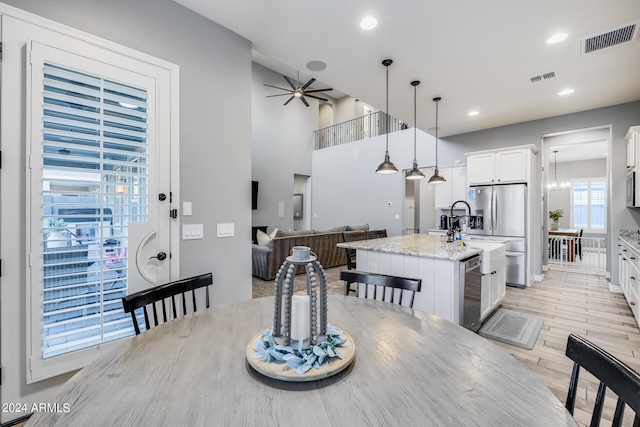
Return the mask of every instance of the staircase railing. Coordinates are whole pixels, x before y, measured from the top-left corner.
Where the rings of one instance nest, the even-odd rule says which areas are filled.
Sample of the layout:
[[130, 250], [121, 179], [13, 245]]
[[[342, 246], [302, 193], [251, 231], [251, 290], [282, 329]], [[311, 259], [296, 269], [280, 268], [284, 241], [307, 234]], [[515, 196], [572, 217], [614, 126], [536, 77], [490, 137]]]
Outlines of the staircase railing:
[[355, 141], [386, 134], [388, 121], [388, 132], [390, 133], [405, 129], [409, 127], [406, 123], [393, 117], [381, 111], [379, 111], [344, 122], [330, 126], [314, 131], [315, 147], [316, 150], [335, 146]]

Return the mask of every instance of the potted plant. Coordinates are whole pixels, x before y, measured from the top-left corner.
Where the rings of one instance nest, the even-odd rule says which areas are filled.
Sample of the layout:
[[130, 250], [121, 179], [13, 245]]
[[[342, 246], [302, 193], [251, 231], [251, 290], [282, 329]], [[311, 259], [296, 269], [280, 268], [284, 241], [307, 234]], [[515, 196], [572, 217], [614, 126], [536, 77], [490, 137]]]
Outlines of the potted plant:
[[67, 240], [66, 229], [67, 223], [61, 218], [52, 217], [48, 217], [43, 220], [43, 230], [46, 236], [47, 244], [48, 248], [62, 247], [67, 246]]
[[563, 218], [563, 210], [561, 209], [556, 209], [558, 210], [549, 211], [549, 217], [552, 221], [549, 226], [550, 230], [557, 230], [558, 228], [558, 221], [562, 216]]

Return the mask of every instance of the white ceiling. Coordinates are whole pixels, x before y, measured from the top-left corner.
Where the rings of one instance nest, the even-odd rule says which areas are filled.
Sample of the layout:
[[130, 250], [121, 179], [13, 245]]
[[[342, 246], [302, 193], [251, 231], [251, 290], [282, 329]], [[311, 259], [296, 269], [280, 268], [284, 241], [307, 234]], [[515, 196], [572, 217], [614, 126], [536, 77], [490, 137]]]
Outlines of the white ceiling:
[[[237, 1], [175, 0], [183, 5], [250, 40], [258, 58], [285, 68], [276, 70], [284, 74], [289, 66], [293, 78], [299, 70], [302, 82], [312, 77], [381, 110], [385, 110], [385, 68], [380, 62], [387, 57], [395, 61], [389, 68], [389, 113], [409, 123], [413, 122], [413, 89], [409, 83], [416, 79], [422, 82], [418, 89], [418, 128], [426, 130], [435, 126], [434, 96], [443, 97], [439, 107], [439, 134], [445, 136], [640, 100], [640, 40], [582, 56], [580, 52], [580, 39], [613, 29], [640, 19], [640, 0], [546, 0], [526, 1], [500, 0], [485, 1], [471, 0], [394, 0], [347, 1], [241, 0]], [[369, 14], [376, 17], [378, 25], [372, 32], [359, 29], [359, 21]], [[553, 70], [558, 78], [534, 84], [530, 83], [530, 77]], [[549, 46], [544, 41], [559, 31], [569, 35], [565, 41]], [[305, 65], [314, 59], [327, 63], [326, 70], [310, 72]], [[575, 89], [573, 94], [562, 97], [556, 94], [566, 88]], [[286, 108], [304, 108], [303, 103], [290, 103]], [[475, 109], [481, 113], [473, 118], [466, 115]]]

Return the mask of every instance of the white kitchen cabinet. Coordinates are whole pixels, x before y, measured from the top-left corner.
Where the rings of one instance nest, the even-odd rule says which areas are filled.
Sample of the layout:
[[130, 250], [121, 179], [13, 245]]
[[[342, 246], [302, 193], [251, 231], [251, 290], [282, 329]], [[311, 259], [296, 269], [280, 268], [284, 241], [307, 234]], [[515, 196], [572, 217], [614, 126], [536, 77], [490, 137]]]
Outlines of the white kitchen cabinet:
[[626, 141], [627, 153], [627, 169], [629, 172], [634, 171], [636, 166], [638, 163], [638, 156], [640, 152], [638, 145], [640, 144], [640, 125], [638, 126], [634, 126], [629, 129], [625, 137]]
[[439, 170], [440, 174], [444, 177], [446, 181], [435, 185], [435, 207], [438, 209], [449, 209], [454, 202], [460, 200], [466, 200], [466, 194], [467, 185], [466, 180], [466, 167], [455, 167], [453, 168], [444, 168]]
[[481, 278], [481, 321], [484, 321], [499, 305], [506, 295], [506, 278], [505, 267], [504, 266], [489, 274], [483, 274]]
[[514, 147], [510, 149], [495, 150], [483, 152], [467, 153], [467, 177], [468, 185], [480, 185], [500, 183], [526, 183], [530, 178], [532, 170], [532, 149], [529, 145], [525, 147]]
[[640, 253], [628, 243], [619, 238], [618, 244], [619, 252], [618, 251], [619, 267], [619, 284], [630, 308], [634, 315], [639, 326], [640, 326]]

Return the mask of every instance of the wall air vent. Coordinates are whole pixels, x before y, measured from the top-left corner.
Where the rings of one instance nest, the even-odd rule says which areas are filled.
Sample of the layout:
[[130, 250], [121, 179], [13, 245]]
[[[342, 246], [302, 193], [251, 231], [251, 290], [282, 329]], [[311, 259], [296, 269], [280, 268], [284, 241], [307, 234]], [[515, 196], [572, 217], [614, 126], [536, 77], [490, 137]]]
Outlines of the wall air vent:
[[532, 83], [536, 83], [549, 80], [552, 79], [559, 77], [558, 76], [556, 71], [548, 71], [550, 72], [541, 73], [541, 74], [530, 77], [530, 82]]
[[622, 44], [628, 43], [638, 38], [640, 27], [640, 20], [618, 28], [602, 33], [581, 39], [581, 55], [585, 55], [599, 51]]

